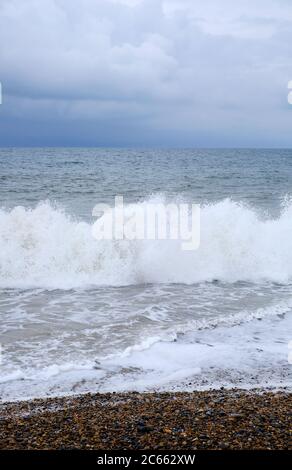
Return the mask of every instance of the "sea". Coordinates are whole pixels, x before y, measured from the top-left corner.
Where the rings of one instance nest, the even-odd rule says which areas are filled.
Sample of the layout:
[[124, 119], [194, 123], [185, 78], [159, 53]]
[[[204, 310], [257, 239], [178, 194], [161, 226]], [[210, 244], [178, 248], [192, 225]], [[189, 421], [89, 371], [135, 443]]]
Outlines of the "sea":
[[[87, 148], [0, 148], [0, 400], [9, 401], [94, 392], [215, 389], [221, 387], [232, 388], [291, 389], [292, 337], [292, 149], [147, 149]], [[116, 195], [123, 196], [125, 207], [140, 207], [147, 203], [200, 204], [200, 246], [194, 250], [182, 250], [179, 240], [99, 240], [93, 237], [92, 227], [97, 218], [91, 214], [95, 205], [101, 203], [113, 206]]]

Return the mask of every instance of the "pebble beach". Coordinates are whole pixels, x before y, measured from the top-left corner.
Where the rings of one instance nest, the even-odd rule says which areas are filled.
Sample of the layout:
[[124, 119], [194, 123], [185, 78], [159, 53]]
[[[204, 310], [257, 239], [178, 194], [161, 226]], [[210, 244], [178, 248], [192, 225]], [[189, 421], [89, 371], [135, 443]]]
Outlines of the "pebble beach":
[[241, 449], [292, 449], [291, 426], [292, 394], [287, 392], [254, 391], [230, 390], [223, 389], [207, 391], [184, 392], [84, 394], [80, 396], [53, 398], [2, 404], [0, 408], [0, 449], [55, 449], [60, 450], [73, 449], [142, 450], [150, 449], [154, 450]]

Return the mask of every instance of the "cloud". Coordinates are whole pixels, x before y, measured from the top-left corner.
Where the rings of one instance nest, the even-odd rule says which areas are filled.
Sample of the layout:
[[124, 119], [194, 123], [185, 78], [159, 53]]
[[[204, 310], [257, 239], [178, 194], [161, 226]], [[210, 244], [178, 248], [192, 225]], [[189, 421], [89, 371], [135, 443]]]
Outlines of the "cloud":
[[98, 145], [124, 144], [199, 145], [291, 145], [292, 110], [287, 103], [287, 81], [292, 78], [292, 69], [290, 45], [292, 38], [292, 6], [289, 0], [232, 1], [228, 0], [83, 0], [25, 0], [0, 0], [0, 33], [1, 79], [4, 96], [0, 112], [0, 144], [51, 144], [62, 141], [61, 130], [66, 144], [87, 143]]

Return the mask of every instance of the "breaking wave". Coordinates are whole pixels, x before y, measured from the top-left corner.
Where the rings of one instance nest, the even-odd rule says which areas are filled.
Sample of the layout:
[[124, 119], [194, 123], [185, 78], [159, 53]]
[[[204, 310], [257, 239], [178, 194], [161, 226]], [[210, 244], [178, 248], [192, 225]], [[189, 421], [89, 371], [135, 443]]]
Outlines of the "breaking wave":
[[245, 281], [257, 282], [268, 281], [285, 283], [292, 280], [292, 205], [288, 205], [277, 219], [264, 220], [252, 209], [228, 200], [201, 207], [201, 241], [199, 249], [192, 251], [181, 251], [181, 241], [166, 240], [160, 241], [143, 240], [129, 241], [99, 241], [92, 238], [92, 224], [77, 221], [48, 202], [41, 203], [35, 208], [16, 207], [9, 211], [0, 209], [0, 284], [1, 288], [30, 287], [53, 288], [68, 288], [105, 285], [127, 285], [145, 283], [192, 283], [217, 280], [228, 282]]

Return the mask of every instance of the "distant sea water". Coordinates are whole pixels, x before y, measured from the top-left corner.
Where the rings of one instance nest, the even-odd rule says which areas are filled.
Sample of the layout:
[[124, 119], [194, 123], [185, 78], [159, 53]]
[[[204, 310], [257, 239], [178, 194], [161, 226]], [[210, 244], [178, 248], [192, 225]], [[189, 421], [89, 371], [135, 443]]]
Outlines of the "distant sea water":
[[[0, 150], [0, 326], [1, 359], [0, 370], [0, 396], [3, 401], [93, 391], [200, 389], [222, 387], [291, 387], [291, 366], [288, 362], [288, 344], [292, 337], [292, 150], [157, 150], [62, 148], [4, 149]], [[139, 204], [144, 201], [197, 203], [201, 205], [201, 243], [198, 250], [182, 252], [180, 246], [172, 241], [98, 241], [92, 237], [92, 208], [99, 202], [113, 205], [115, 195], [123, 195], [125, 204]]]

